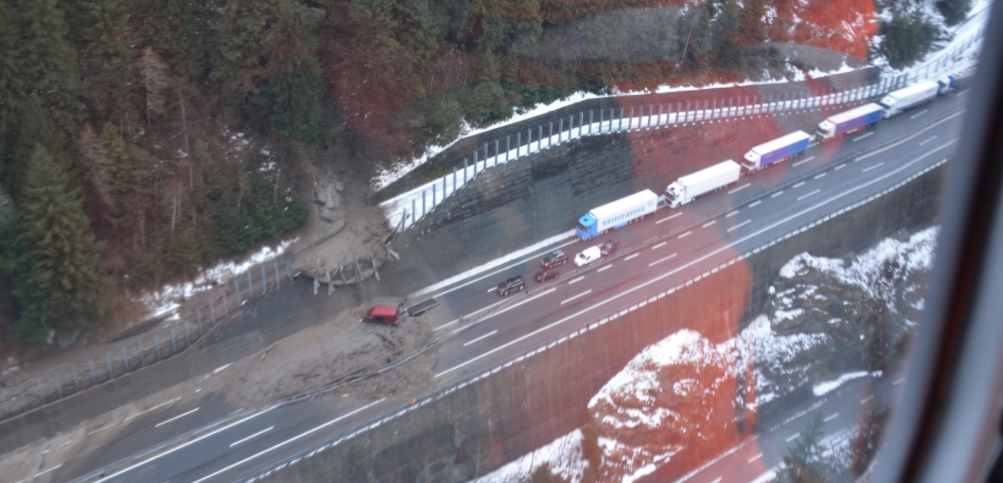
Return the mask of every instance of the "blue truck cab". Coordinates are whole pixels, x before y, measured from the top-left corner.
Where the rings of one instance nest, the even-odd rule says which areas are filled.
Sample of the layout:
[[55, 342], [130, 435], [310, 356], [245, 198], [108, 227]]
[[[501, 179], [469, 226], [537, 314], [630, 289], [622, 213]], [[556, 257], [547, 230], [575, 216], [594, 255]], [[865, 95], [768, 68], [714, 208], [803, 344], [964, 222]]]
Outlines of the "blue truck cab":
[[587, 213], [579, 218], [576, 228], [576, 235], [583, 240], [587, 240], [598, 235], [596, 226], [597, 224], [597, 220], [589, 214]]

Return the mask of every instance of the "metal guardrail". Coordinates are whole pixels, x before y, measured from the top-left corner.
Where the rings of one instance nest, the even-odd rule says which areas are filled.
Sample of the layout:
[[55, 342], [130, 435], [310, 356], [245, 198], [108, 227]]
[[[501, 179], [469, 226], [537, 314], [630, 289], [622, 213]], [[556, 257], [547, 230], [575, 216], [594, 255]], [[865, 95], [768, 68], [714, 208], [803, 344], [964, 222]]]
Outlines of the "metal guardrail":
[[231, 279], [220, 292], [187, 316], [164, 327], [132, 337], [118, 346], [118, 350], [106, 350], [103, 358], [91, 358], [61, 367], [47, 373], [29, 377], [9, 387], [0, 388], [0, 422], [14, 418], [41, 407], [75, 395], [181, 353], [207, 335], [222, 321], [249, 299], [294, 282], [288, 259], [281, 270], [277, 259], [252, 267]]

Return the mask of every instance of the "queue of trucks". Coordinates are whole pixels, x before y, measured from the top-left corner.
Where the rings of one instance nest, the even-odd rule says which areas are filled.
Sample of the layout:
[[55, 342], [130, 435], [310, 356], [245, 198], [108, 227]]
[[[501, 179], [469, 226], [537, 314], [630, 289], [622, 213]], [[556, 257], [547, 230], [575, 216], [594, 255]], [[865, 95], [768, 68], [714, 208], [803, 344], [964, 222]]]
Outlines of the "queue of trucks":
[[[815, 137], [802, 131], [796, 131], [754, 147], [744, 155], [744, 161], [740, 166], [731, 159], [679, 178], [665, 188], [665, 202], [672, 209], [689, 203], [699, 196], [721, 189], [737, 182], [741, 176], [743, 168], [749, 174], [806, 152]], [[878, 122], [925, 103], [958, 87], [958, 78], [950, 74], [935, 81], [923, 81], [889, 93], [877, 103], [868, 103], [829, 117], [819, 123], [816, 135], [820, 141], [829, 141], [872, 126]], [[624, 226], [655, 211], [659, 197], [649, 190], [644, 190], [626, 197], [591, 210], [578, 220], [576, 234], [584, 241]]]

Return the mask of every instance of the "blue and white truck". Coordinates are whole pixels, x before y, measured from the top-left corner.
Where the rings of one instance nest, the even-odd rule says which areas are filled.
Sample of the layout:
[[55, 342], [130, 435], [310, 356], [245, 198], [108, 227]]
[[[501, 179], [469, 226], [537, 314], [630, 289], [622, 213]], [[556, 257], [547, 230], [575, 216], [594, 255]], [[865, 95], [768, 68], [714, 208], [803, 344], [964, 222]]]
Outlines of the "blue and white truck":
[[858, 130], [865, 129], [881, 120], [884, 108], [880, 105], [875, 103], [869, 103], [850, 110], [831, 116], [821, 122], [817, 131], [817, 133], [822, 141], [828, 141]]
[[647, 189], [621, 199], [595, 208], [579, 218], [576, 228], [576, 233], [581, 240], [585, 241], [605, 233], [611, 230], [622, 227], [657, 210], [658, 196], [653, 192]]
[[936, 81], [923, 81], [901, 89], [899, 89], [888, 94], [878, 102], [884, 107], [884, 117], [889, 118], [898, 114], [901, 112], [929, 101], [936, 97], [940, 92], [940, 84]]
[[796, 131], [768, 142], [754, 147], [744, 155], [743, 167], [749, 172], [755, 172], [769, 165], [802, 153], [807, 150], [812, 137], [803, 131]]
[[730, 159], [691, 174], [681, 177], [666, 187], [666, 202], [672, 208], [676, 208], [690, 202], [698, 196], [721, 188], [738, 181], [741, 173], [741, 166]]
[[958, 87], [958, 77], [954, 75], [947, 75], [937, 80], [939, 86], [938, 93], [940, 95], [945, 95], [950, 91]]

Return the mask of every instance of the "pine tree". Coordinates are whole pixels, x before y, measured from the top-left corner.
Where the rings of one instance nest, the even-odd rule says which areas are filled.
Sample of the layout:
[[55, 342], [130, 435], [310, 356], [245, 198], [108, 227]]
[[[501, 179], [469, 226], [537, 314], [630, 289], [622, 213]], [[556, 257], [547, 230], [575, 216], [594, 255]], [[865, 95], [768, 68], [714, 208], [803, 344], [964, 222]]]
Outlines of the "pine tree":
[[326, 12], [320, 9], [308, 7], [294, 0], [279, 0], [271, 2], [245, 2], [237, 0], [220, 1], [220, 19], [215, 38], [215, 45], [218, 50], [214, 74], [226, 84], [230, 96], [236, 95], [238, 102], [264, 82], [283, 73], [296, 71], [319, 72], [319, 66], [315, 53], [316, 45], [314, 29], [324, 18]]
[[824, 423], [821, 413], [816, 412], [812, 418], [807, 421], [794, 446], [789, 448], [789, 454], [784, 457], [784, 462], [786, 466], [786, 471], [780, 475], [780, 482], [801, 483], [824, 483], [825, 468], [822, 455], [823, 449], [821, 442], [824, 432]]
[[51, 329], [47, 322], [48, 304], [40, 289], [41, 282], [33, 262], [26, 238], [21, 230], [21, 217], [14, 204], [9, 202], [7, 198], [3, 197], [4, 204], [0, 205], [0, 274], [9, 280], [12, 294], [17, 303], [18, 320], [10, 330], [9, 336], [13, 341], [34, 345], [44, 344]]
[[267, 83], [263, 90], [269, 100], [270, 107], [273, 113], [268, 120], [270, 125], [287, 138], [317, 147], [323, 147], [323, 139], [320, 102], [322, 91], [321, 80], [318, 75], [308, 72], [292, 72], [278, 76]]
[[943, 16], [947, 26], [952, 26], [957, 24], [965, 19], [971, 7], [971, 0], [938, 0], [935, 4], [937, 9]]
[[13, 194], [17, 188], [16, 183], [21, 168], [12, 155], [21, 136], [21, 122], [26, 108], [28, 91], [27, 80], [28, 70], [23, 58], [23, 47], [15, 20], [6, 2], [0, 2], [0, 65], [0, 181], [7, 192]]
[[910, 66], [928, 52], [936, 37], [937, 28], [926, 20], [921, 11], [917, 10], [910, 13], [894, 11], [892, 21], [882, 26], [885, 37], [881, 44], [890, 66], [897, 69]]
[[91, 231], [90, 224], [83, 210], [80, 189], [72, 187], [70, 178], [65, 167], [60, 165], [46, 149], [38, 145], [31, 158], [20, 203], [23, 231], [30, 250], [34, 270], [39, 278], [37, 289], [47, 302], [46, 314], [38, 323], [49, 323], [56, 329], [70, 331], [86, 327], [107, 311], [106, 291], [107, 281], [100, 269], [99, 254], [100, 248]]
[[41, 106], [54, 124], [54, 139], [36, 140], [50, 147], [56, 145], [64, 147], [71, 144], [76, 135], [82, 107], [80, 100], [81, 84], [76, 70], [77, 54], [68, 40], [68, 28], [58, 0], [21, 0], [18, 5], [21, 15], [20, 20], [25, 30], [25, 60], [31, 71], [28, 78], [33, 95], [41, 100]]

